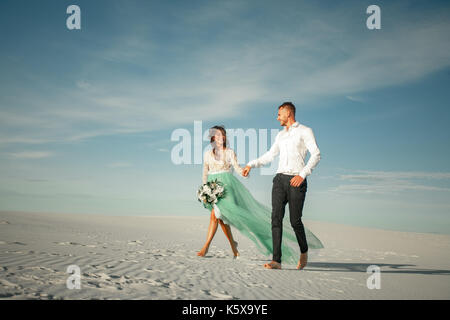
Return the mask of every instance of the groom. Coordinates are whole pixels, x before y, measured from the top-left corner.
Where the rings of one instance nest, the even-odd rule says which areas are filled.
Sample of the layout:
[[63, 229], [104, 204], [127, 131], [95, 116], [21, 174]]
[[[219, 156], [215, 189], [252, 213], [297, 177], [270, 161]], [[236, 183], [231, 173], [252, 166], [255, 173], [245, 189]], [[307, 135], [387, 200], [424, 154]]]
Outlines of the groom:
[[[271, 149], [259, 158], [249, 162], [243, 171], [243, 175], [247, 177], [252, 167], [258, 167], [272, 162], [277, 155], [280, 154], [279, 164], [276, 176], [273, 180], [272, 199], [272, 229], [273, 251], [273, 260], [269, 263], [264, 264], [264, 267], [270, 269], [281, 269], [281, 259], [282, 225], [286, 204], [289, 203], [290, 221], [295, 233], [300, 249], [301, 253], [297, 268], [301, 270], [306, 266], [308, 246], [305, 233], [304, 226], [301, 219], [303, 206], [307, 189], [307, 177], [317, 165], [320, 160], [320, 151], [316, 143], [312, 129], [299, 123], [295, 119], [295, 106], [290, 102], [285, 102], [278, 107], [278, 115], [277, 119], [285, 129], [281, 130], [276, 137]], [[307, 164], [305, 166], [305, 158], [308, 150], [311, 155]]]

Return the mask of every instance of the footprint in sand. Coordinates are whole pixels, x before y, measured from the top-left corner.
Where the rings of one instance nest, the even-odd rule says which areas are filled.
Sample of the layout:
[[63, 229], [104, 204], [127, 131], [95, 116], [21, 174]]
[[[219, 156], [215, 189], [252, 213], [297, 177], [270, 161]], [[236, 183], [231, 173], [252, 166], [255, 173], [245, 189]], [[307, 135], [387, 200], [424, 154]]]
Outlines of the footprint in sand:
[[268, 285], [263, 283], [247, 283], [247, 287], [259, 287], [266, 288], [270, 288], [272, 287]]
[[32, 267], [26, 267], [26, 269], [37, 270], [46, 271], [51, 273], [55, 273], [59, 271], [54, 269], [53, 269], [42, 266], [34, 266]]
[[226, 291], [225, 293], [221, 293], [212, 291], [210, 291], [210, 295], [214, 297], [216, 297], [220, 299], [233, 299], [233, 296], [231, 295], [226, 294]]
[[357, 279], [345, 277], [340, 277], [341, 279], [346, 280], [354, 281]]
[[82, 244], [74, 242], [55, 242], [56, 244], [63, 245], [81, 245], [82, 247]]
[[12, 293], [6, 292], [8, 293], [0, 293], [0, 298], [10, 298], [16, 295], [17, 294], [21, 294], [19, 293]]
[[138, 240], [130, 240], [128, 243], [128, 245], [143, 245], [143, 242]]
[[205, 294], [221, 299], [233, 299], [233, 296], [230, 295], [226, 292], [225, 291], [219, 292], [207, 290], [202, 290]]
[[155, 270], [150, 267], [147, 268], [142, 270], [144, 270], [144, 271], [152, 273], [153, 272], [165, 273], [165, 271], [161, 270]]
[[12, 244], [22, 245], [26, 245], [28, 244], [24, 243], [16, 241], [16, 242], [9, 243]]
[[0, 241], [0, 244], [7, 244], [11, 245], [12, 244], [23, 245], [27, 245], [26, 243], [18, 242], [10, 242]]
[[92, 264], [91, 267], [93, 267], [95, 269], [101, 269], [99, 270], [105, 269], [105, 267], [101, 265]]
[[0, 279], [0, 285], [9, 289], [22, 289], [22, 286], [18, 284], [13, 283], [5, 279]]
[[35, 292], [35, 296], [39, 297], [39, 299], [46, 299], [53, 300], [54, 296], [50, 294], [40, 292], [37, 292], [36, 294]]

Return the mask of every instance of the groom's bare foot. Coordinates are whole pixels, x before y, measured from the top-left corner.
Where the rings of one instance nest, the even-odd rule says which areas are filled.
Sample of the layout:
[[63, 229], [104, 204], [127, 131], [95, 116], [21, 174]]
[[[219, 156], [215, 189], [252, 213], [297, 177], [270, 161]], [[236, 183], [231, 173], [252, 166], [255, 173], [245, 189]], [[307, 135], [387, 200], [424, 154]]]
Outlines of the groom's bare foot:
[[198, 250], [197, 255], [198, 256], [204, 257], [208, 251], [208, 248], [204, 248], [206, 247], [202, 248], [199, 252]]
[[267, 269], [281, 269], [281, 263], [279, 263], [275, 261], [272, 261], [269, 263], [264, 264], [264, 267]]
[[298, 261], [297, 269], [301, 270], [304, 269], [304, 268], [307, 264], [307, 252], [303, 253], [301, 253], [299, 263]]

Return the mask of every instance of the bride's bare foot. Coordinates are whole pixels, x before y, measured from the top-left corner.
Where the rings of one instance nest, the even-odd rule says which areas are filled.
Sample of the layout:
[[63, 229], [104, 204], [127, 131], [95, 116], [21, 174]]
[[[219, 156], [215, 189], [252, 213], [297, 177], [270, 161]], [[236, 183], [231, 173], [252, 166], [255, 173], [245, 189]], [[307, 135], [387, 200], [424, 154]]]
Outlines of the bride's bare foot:
[[203, 257], [207, 254], [208, 250], [208, 248], [207, 247], [203, 247], [200, 251], [197, 252], [197, 256], [199, 256]]
[[307, 264], [307, 252], [303, 253], [301, 253], [299, 263], [298, 261], [297, 269], [302, 270]]
[[264, 267], [267, 269], [281, 269], [281, 263], [279, 263], [275, 261], [272, 261], [269, 263], [264, 264]]
[[236, 258], [240, 256], [240, 254], [237, 249], [238, 243], [239, 242], [234, 241], [234, 246], [233, 250], [234, 258]]

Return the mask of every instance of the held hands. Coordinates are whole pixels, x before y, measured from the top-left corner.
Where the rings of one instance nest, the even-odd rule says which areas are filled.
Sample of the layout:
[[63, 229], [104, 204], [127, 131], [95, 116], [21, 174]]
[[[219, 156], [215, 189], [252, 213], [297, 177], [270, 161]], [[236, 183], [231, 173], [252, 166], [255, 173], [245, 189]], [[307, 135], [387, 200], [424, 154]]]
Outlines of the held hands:
[[244, 169], [242, 173], [243, 176], [246, 177], [247, 177], [251, 169], [251, 167], [247, 165]]
[[300, 185], [303, 181], [304, 180], [301, 176], [297, 175], [293, 177], [290, 181], [290, 185], [294, 187], [296, 187], [300, 186]]

